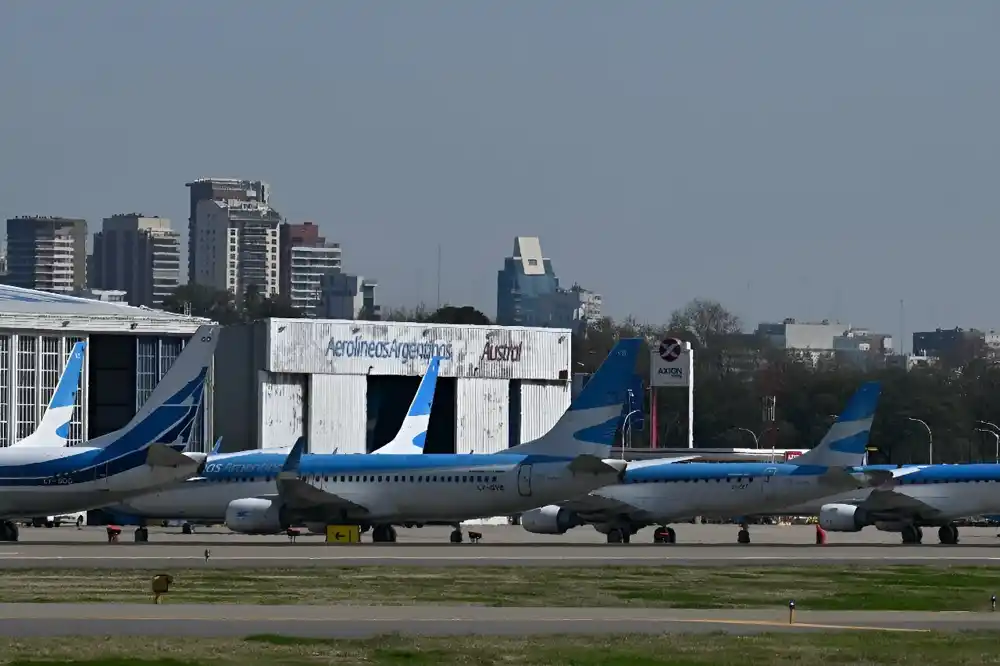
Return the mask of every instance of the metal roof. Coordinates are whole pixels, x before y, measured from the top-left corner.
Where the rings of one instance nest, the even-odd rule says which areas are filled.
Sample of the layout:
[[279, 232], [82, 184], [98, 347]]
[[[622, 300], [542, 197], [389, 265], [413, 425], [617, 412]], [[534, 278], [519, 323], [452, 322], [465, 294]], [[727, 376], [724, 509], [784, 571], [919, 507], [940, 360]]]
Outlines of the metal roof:
[[191, 333], [200, 325], [211, 321], [205, 318], [194, 317], [143, 307], [135, 307], [128, 304], [96, 300], [5, 285], [0, 285], [0, 328], [5, 329], [75, 330], [92, 332], [161, 333]]

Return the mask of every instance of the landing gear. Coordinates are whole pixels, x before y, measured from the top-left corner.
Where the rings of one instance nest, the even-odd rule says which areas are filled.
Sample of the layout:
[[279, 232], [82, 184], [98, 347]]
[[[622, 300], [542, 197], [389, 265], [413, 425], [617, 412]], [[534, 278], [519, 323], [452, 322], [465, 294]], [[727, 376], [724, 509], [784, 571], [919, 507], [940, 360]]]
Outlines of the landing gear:
[[375, 525], [372, 529], [372, 536], [373, 542], [380, 543], [392, 543], [397, 541], [397, 535], [393, 525]]
[[451, 533], [449, 539], [451, 543], [462, 543], [463, 539], [463, 534], [460, 527], [456, 526], [454, 530]]
[[[923, 532], [921, 527], [913, 525], [906, 525], [901, 532], [902, 540], [904, 544], [918, 544], [922, 543]], [[956, 538], [957, 536], [957, 529], [956, 531]]]
[[607, 543], [630, 543], [631, 534], [629, 530], [618, 528], [613, 528], [607, 532]]
[[17, 524], [11, 521], [0, 521], [0, 541], [5, 542], [17, 542], [19, 539], [19, 530]]
[[672, 544], [676, 543], [676, 533], [673, 528], [666, 526], [660, 526], [654, 531], [653, 538], [653, 543], [663, 543]]
[[190, 535], [194, 533], [194, 526], [190, 523], [184, 522], [181, 527], [183, 535]]
[[941, 544], [950, 545], [957, 545], [959, 536], [957, 526], [950, 524], [939, 528], [939, 540]]

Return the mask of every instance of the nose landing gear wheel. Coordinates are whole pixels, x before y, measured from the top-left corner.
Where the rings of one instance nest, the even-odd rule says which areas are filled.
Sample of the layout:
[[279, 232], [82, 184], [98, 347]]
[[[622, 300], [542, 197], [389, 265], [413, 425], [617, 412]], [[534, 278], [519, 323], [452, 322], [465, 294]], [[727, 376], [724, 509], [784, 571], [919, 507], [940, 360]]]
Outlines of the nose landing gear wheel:
[[654, 531], [653, 540], [654, 543], [661, 543], [672, 544], [676, 543], [676, 534], [673, 528], [666, 526], [660, 526]]

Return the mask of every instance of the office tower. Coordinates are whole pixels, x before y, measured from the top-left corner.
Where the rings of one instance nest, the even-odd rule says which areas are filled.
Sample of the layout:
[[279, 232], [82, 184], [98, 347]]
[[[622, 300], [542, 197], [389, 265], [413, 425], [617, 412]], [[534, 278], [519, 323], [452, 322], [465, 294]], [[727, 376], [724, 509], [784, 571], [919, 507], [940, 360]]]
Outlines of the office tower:
[[38, 216], [27, 216], [7, 219], [7, 256], [8, 272], [5, 283], [14, 286], [68, 294], [85, 287], [87, 266], [86, 249], [87, 223], [84, 219]]
[[300, 224], [281, 224], [279, 235], [279, 249], [280, 253], [279, 270], [279, 292], [288, 298], [291, 305], [305, 316], [322, 316], [322, 279], [324, 275], [340, 272], [342, 259], [340, 245], [336, 243], [327, 243], [325, 238], [319, 235], [319, 227], [311, 222]]
[[178, 232], [172, 230], [169, 219], [131, 213], [115, 215], [104, 219], [102, 231], [95, 233], [91, 263], [90, 286], [96, 289], [126, 291], [129, 305], [161, 308], [165, 300], [179, 286], [180, 272], [180, 242]]

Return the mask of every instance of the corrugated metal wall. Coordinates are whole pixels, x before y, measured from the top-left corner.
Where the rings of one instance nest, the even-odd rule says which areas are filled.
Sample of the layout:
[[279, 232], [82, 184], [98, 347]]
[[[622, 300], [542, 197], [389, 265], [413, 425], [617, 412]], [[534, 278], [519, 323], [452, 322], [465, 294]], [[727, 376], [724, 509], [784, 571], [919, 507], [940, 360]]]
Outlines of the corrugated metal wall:
[[304, 435], [305, 408], [306, 402], [305, 375], [282, 374], [260, 371], [258, 380], [260, 400], [258, 448], [270, 448], [291, 446], [299, 436]]
[[531, 441], [540, 437], [545, 434], [552, 428], [569, 406], [571, 398], [571, 385], [564, 382], [557, 383], [533, 381], [522, 381], [521, 386], [521, 416], [520, 420], [521, 428], [521, 443]]
[[261, 419], [253, 417], [260, 413], [260, 397], [258, 383], [258, 371], [264, 367], [266, 362], [266, 327], [262, 323], [226, 326], [222, 328], [215, 355], [213, 427], [214, 437], [223, 437], [222, 451], [226, 452], [256, 448], [260, 439], [260, 427]]
[[571, 331], [567, 329], [538, 329], [514, 327], [464, 326], [387, 322], [350, 322], [329, 320], [268, 319], [269, 354], [266, 368], [270, 372], [415, 376], [423, 374], [430, 357], [435, 354], [444, 357], [439, 374], [444, 377], [472, 377], [569, 381]]
[[508, 447], [508, 419], [509, 381], [505, 379], [458, 379], [456, 385], [457, 414], [456, 433], [456, 453], [494, 453], [504, 450]]
[[336, 448], [338, 453], [366, 453], [367, 383], [365, 376], [355, 375], [321, 375], [315, 374], [310, 376], [308, 418], [309, 416], [308, 443], [310, 453], [332, 453]]

